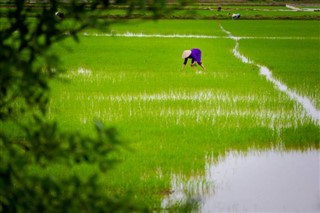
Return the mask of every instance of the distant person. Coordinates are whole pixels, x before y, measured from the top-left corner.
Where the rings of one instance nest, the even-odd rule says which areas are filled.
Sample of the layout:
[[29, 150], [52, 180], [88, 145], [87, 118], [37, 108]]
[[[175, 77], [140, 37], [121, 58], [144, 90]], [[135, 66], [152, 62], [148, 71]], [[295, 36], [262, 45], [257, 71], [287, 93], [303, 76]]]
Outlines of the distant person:
[[196, 63], [201, 66], [202, 70], [205, 71], [207, 71], [202, 63], [201, 58], [202, 54], [200, 49], [194, 48], [195, 49], [188, 50], [184, 50], [182, 54], [182, 57], [184, 60], [182, 67], [182, 70], [184, 70], [187, 63], [188, 59], [191, 59], [191, 67], [193, 67], [193, 69], [196, 65]]
[[[232, 14], [232, 19], [234, 19], [235, 20], [240, 19], [240, 14], [238, 13], [236, 14]], [[230, 14], [230, 13], [229, 12], [229, 14]]]

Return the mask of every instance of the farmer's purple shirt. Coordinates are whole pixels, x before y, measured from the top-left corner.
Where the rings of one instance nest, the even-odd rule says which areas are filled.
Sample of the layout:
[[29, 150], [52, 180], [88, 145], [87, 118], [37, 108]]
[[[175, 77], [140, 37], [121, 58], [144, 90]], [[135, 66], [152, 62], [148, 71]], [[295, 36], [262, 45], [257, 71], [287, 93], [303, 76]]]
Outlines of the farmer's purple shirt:
[[191, 49], [191, 53], [189, 57], [185, 58], [185, 59], [183, 63], [184, 64], [186, 65], [188, 60], [189, 59], [193, 60], [192, 61], [193, 64], [195, 60], [200, 66], [202, 64], [201, 59], [201, 50], [196, 48], [193, 49]]

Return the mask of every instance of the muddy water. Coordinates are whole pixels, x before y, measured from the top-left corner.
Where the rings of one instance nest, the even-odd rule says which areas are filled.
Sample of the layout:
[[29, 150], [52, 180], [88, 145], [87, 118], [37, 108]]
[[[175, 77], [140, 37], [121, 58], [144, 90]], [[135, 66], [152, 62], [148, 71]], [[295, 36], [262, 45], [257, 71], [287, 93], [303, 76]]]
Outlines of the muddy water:
[[198, 202], [200, 208], [199, 212], [320, 212], [320, 151], [294, 151], [286, 152], [273, 150], [271, 151], [251, 151], [247, 153], [230, 152], [223, 158], [214, 163], [208, 162], [204, 176], [191, 178], [187, 181], [183, 181], [183, 177], [175, 176], [172, 182], [174, 193], [163, 201], [163, 205], [167, 207], [176, 202], [186, 199], [186, 193], [194, 200]]

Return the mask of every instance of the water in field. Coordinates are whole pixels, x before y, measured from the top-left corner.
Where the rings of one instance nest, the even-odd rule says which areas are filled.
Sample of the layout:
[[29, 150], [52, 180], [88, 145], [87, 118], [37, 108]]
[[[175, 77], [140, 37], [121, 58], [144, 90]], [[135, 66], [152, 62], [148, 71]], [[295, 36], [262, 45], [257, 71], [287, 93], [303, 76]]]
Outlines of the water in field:
[[204, 176], [194, 177], [187, 180], [177, 175], [173, 176], [172, 185], [173, 193], [163, 201], [163, 205], [167, 207], [174, 202], [186, 200], [187, 196], [199, 204], [200, 212], [320, 212], [320, 151], [291, 151], [285, 152], [271, 150], [273, 151], [251, 151], [247, 153], [231, 152], [227, 153], [225, 157], [221, 157], [218, 161], [213, 162], [208, 162]]

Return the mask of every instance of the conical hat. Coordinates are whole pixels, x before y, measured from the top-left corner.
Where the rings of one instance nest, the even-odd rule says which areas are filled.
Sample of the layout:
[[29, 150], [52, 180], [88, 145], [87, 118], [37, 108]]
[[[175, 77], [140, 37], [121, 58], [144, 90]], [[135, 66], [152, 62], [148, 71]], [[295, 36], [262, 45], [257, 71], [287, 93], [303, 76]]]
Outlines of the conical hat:
[[184, 50], [182, 54], [182, 58], [184, 59], [190, 56], [191, 54], [191, 50]]

